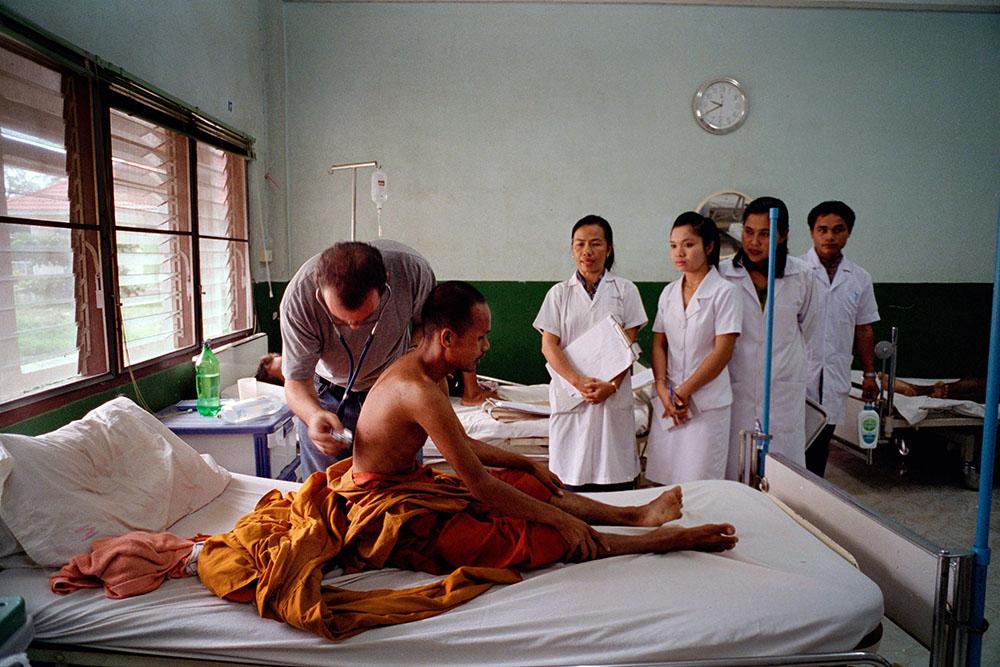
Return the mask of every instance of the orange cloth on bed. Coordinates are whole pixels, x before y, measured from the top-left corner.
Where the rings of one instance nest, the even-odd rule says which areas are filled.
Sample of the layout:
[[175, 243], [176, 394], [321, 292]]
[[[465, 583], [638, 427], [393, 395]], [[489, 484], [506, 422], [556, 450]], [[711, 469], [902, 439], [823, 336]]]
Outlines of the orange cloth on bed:
[[[396, 527], [389, 539], [397, 541], [390, 553], [367, 554], [366, 559], [399, 568], [444, 573], [461, 566], [497, 567], [524, 570], [536, 569], [565, 559], [569, 547], [559, 532], [551, 526], [505, 515], [501, 512], [491, 510], [474, 500], [457, 477], [438, 473], [427, 467], [418, 467], [414, 472], [403, 475], [385, 475], [369, 473], [352, 473], [330, 478], [331, 486], [351, 501], [350, 518], [352, 525], [368, 514], [367, 508], [383, 506], [386, 494], [392, 494], [404, 484], [413, 489], [419, 488], [431, 497], [439, 492], [460, 493], [467, 502], [462, 511], [446, 514], [430, 514], [406, 520], [403, 532], [409, 537], [401, 543], [395, 537]], [[530, 473], [514, 470], [503, 469], [488, 471], [499, 479], [538, 500], [547, 501], [551, 495], [550, 491]], [[408, 516], [413, 504], [420, 502], [420, 497], [408, 497], [390, 511], [391, 516]], [[385, 539], [371, 541], [380, 545]]]
[[97, 588], [103, 586], [107, 598], [118, 599], [142, 594], [157, 589], [166, 578], [177, 578], [185, 576], [184, 570], [195, 542], [167, 533], [154, 533], [136, 531], [120, 536], [95, 540], [91, 546], [91, 551], [74, 557], [48, 580], [53, 593], [66, 594], [84, 588]]
[[397, 544], [406, 552], [406, 542], [421, 540], [405, 527], [412, 523], [422, 532], [430, 528], [438, 516], [462, 512], [473, 499], [462, 486], [450, 483], [438, 484], [431, 474], [372, 493], [356, 486], [351, 478], [350, 458], [328, 468], [329, 483], [322, 473], [314, 473], [298, 491], [283, 495], [275, 489], [264, 495], [253, 512], [240, 519], [232, 531], [207, 539], [197, 562], [201, 581], [220, 598], [253, 594], [259, 613], [331, 639], [343, 639], [369, 628], [429, 617], [468, 601], [496, 583], [515, 583], [521, 576], [507, 568], [461, 567], [439, 582], [411, 589], [356, 592], [322, 585], [323, 568], [340, 563], [347, 570], [381, 568]]

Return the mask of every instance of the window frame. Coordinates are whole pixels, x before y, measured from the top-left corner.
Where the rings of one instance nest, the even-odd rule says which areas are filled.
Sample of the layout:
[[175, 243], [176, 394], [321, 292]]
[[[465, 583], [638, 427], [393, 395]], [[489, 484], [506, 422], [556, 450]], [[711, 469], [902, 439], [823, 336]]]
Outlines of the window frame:
[[[0, 428], [82, 399], [189, 361], [198, 350], [203, 339], [201, 256], [198, 214], [197, 147], [199, 141], [249, 161], [254, 159], [253, 138], [207, 115], [126, 72], [87, 53], [0, 7], [0, 47], [59, 72], [62, 77], [72, 77], [89, 98], [86, 134], [91, 152], [93, 182], [85, 216], [95, 216], [92, 224], [39, 220], [0, 215], [0, 223], [96, 231], [98, 235], [101, 265], [99, 273], [103, 286], [103, 329], [106, 340], [107, 369], [102, 373], [74, 380], [0, 403]], [[124, 351], [124, 331], [117, 299], [119, 271], [117, 257], [110, 119], [112, 108], [134, 115], [182, 135], [187, 143], [191, 229], [186, 233], [192, 248], [192, 274], [194, 293], [192, 312], [194, 344], [127, 366]], [[243, 338], [254, 330], [252, 291], [249, 327], [210, 339], [215, 346]], [[245, 165], [243, 190], [249, 258], [250, 228], [249, 165]], [[249, 263], [246, 278], [253, 285]]]

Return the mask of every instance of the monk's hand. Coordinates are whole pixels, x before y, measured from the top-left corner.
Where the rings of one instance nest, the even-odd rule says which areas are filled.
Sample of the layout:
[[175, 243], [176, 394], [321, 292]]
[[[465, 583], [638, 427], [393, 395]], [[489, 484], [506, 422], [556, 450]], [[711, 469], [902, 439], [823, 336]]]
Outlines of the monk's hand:
[[324, 410], [319, 410], [309, 420], [307, 425], [310, 438], [320, 452], [328, 456], [338, 455], [350, 446], [346, 443], [333, 438], [333, 433], [339, 433], [344, 430], [344, 426], [335, 414]]
[[530, 466], [527, 471], [540, 481], [552, 495], [560, 497], [564, 495], [564, 484], [558, 476], [547, 468], [547, 466], [537, 461], [531, 461]]
[[579, 518], [566, 514], [565, 519], [557, 528], [568, 546], [567, 560], [580, 562], [596, 559], [599, 555], [608, 553], [610, 549], [605, 537]]

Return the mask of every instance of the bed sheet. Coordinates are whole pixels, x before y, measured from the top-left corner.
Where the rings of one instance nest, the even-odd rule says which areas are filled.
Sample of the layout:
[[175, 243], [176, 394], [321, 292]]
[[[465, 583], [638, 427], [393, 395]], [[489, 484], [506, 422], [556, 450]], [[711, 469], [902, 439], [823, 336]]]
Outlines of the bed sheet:
[[[985, 405], [969, 400], [946, 399], [927, 396], [908, 396], [898, 393], [893, 393], [893, 408], [911, 426], [916, 426], [929, 417], [937, 416], [983, 418], [985, 414]], [[915, 386], [932, 386], [938, 382], [956, 382], [957, 378], [936, 379], [900, 377], [899, 379]], [[862, 371], [852, 370], [852, 386], [850, 395], [860, 401], [861, 395]]]
[[[783, 514], [764, 494], [729, 481], [708, 481], [685, 484], [685, 524], [726, 521], [736, 524], [741, 542], [728, 554], [678, 552], [665, 555], [624, 556], [580, 564], [556, 566], [526, 574], [522, 583], [494, 588], [465, 605], [433, 618], [366, 632], [341, 642], [329, 642], [277, 621], [260, 618], [252, 607], [217, 599], [194, 578], [171, 580], [151, 594], [122, 600], [107, 600], [99, 590], [82, 590], [61, 598], [48, 591], [49, 569], [11, 569], [0, 572], [0, 594], [25, 596], [38, 640], [179, 657], [297, 665], [341, 664], [544, 665], [654, 661], [850, 650], [882, 620], [882, 596], [876, 585]], [[270, 488], [294, 489], [298, 484], [236, 475], [219, 498], [171, 527], [177, 535], [225, 531]], [[359, 589], [412, 586], [436, 579], [430, 575], [389, 569], [327, 579], [332, 584]], [[644, 503], [660, 492], [656, 488], [592, 495], [617, 504]]]
[[[512, 421], [498, 421], [485, 412], [482, 406], [463, 406], [458, 398], [453, 397], [451, 401], [456, 414], [469, 436], [494, 445], [511, 447], [516, 450], [523, 448], [533, 452], [547, 445], [548, 418], [529, 418]], [[504, 400], [548, 405], [548, 384], [531, 385], [500, 385], [497, 390], [499, 396]], [[650, 421], [650, 405], [647, 397], [637, 395], [634, 406], [637, 438], [646, 435]], [[441, 460], [441, 456], [433, 442], [428, 438], [423, 451], [425, 460], [431, 462]]]

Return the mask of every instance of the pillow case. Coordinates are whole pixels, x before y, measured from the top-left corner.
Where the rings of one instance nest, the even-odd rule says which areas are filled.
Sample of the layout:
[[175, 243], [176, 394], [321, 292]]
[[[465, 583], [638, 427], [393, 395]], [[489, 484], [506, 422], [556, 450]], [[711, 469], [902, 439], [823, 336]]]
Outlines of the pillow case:
[[117, 536], [135, 530], [158, 532], [217, 497], [228, 483], [231, 473], [207, 461], [154, 417], [127, 398], [119, 397], [99, 406], [84, 417], [50, 433], [37, 436], [0, 434], [0, 517], [31, 559], [41, 566], [60, 567], [77, 554], [87, 552], [94, 539]]

